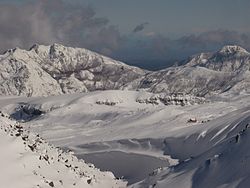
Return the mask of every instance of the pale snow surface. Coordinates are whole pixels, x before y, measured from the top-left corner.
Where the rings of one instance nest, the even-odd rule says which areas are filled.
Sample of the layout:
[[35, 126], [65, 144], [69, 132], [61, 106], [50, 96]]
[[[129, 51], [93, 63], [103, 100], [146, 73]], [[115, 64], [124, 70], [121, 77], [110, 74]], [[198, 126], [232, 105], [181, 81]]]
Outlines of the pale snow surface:
[[[183, 187], [245, 187], [249, 181], [248, 148], [248, 138], [250, 110], [249, 105], [250, 99], [249, 95], [244, 95], [227, 98], [223, 95], [212, 98], [206, 103], [182, 106], [178, 105], [169, 105], [149, 103], [139, 103], [136, 99], [147, 98], [154, 94], [145, 92], [121, 91], [115, 91], [102, 91], [80, 94], [64, 95], [44, 98], [40, 97], [33, 98], [17, 97], [2, 97], [0, 101], [2, 110], [21, 121], [23, 125], [38, 133], [47, 140], [57, 146], [73, 150], [78, 157], [87, 159], [96, 164], [103, 170], [111, 170], [119, 177], [123, 176], [129, 183], [130, 187]], [[37, 116], [31, 113], [35, 109], [41, 110], [42, 114]], [[196, 118], [197, 122], [188, 123], [189, 118]], [[157, 162], [156, 158], [167, 163]], [[29, 112], [20, 110], [27, 108]], [[144, 159], [146, 163], [141, 163]]]

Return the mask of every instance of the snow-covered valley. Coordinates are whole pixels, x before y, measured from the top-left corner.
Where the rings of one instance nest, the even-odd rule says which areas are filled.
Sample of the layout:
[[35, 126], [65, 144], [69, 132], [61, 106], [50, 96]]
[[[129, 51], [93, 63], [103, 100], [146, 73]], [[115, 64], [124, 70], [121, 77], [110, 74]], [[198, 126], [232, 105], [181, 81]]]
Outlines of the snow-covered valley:
[[[240, 183], [244, 186], [248, 175], [247, 151], [246, 146], [240, 146], [247, 144], [248, 135], [249, 111], [250, 96], [244, 95], [227, 98], [220, 96], [212, 98], [206, 103], [182, 106], [146, 103], [137, 103], [138, 99], [145, 98], [152, 94], [145, 92], [110, 90], [112, 91], [99, 91], [87, 93], [45, 97], [1, 97], [0, 102], [2, 111], [21, 121], [23, 126], [37, 133], [54, 145], [66, 149], [73, 150], [76, 156], [94, 164], [102, 170], [110, 170], [118, 177], [122, 177], [129, 182], [129, 187], [148, 187], [152, 186], [159, 187], [206, 187], [204, 180], [213, 182], [214, 187], [224, 186], [229, 187], [237, 187]], [[224, 165], [228, 166], [240, 164], [244, 161], [244, 169], [238, 168], [239, 177], [235, 176], [232, 170], [224, 171]], [[26, 106], [33, 113], [35, 108], [43, 113], [38, 115], [30, 114], [26, 111], [19, 111]], [[224, 179], [219, 181], [215, 176], [222, 172]], [[216, 175], [209, 167], [210, 163], [216, 169]], [[197, 122], [189, 122], [193, 117]], [[235, 159], [239, 156], [239, 161]]]

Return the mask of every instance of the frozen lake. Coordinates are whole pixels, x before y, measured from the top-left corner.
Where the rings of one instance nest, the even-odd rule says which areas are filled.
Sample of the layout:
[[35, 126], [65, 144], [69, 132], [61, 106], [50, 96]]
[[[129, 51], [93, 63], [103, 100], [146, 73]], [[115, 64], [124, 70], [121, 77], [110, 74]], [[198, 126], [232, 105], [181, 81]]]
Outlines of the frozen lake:
[[132, 184], [141, 180], [142, 180], [147, 177], [149, 173], [150, 173], [155, 169], [159, 167], [164, 167], [169, 166], [169, 161], [150, 156], [139, 154], [131, 153], [127, 153], [119, 151], [111, 151], [109, 152], [94, 153], [90, 154], [78, 155], [77, 157], [84, 159], [85, 161], [89, 163], [93, 163], [96, 167], [101, 169], [103, 171], [108, 171], [106, 170], [113, 172], [116, 177], [123, 177], [123, 179], [127, 180], [129, 184]]

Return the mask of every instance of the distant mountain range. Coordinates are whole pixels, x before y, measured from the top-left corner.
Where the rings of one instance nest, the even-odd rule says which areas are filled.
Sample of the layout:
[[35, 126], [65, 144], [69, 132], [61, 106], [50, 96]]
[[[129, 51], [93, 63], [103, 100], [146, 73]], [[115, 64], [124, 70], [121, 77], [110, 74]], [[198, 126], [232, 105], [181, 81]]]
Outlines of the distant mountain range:
[[115, 90], [119, 89], [140, 90], [144, 90], [155, 93], [162, 93], [170, 94], [181, 93], [204, 97], [222, 93], [232, 93], [237, 94], [250, 91], [250, 53], [238, 46], [225, 46], [220, 51], [213, 53], [202, 53], [191, 57], [184, 61], [180, 62], [181, 66], [174, 66], [169, 68], [154, 72], [127, 65], [123, 63], [85, 49], [68, 47], [58, 44], [54, 44], [50, 46], [39, 45], [35, 44], [28, 50], [24, 50], [17, 48], [8, 50], [2, 55], [0, 55], [0, 95], [7, 95], [44, 96], [101, 90]]
[[238, 46], [224, 46], [220, 51], [213, 53], [203, 53], [193, 56], [182, 62], [181, 61], [182, 66], [172, 67], [168, 68], [157, 72], [147, 73], [145, 77], [138, 83], [137, 88], [144, 88], [152, 92], [159, 93], [159, 92], [176, 93], [180, 92], [187, 94], [192, 94], [198, 96], [207, 96], [215, 94], [230, 92], [233, 93], [238, 94], [242, 92], [249, 92], [250, 84], [250, 53], [244, 49]]

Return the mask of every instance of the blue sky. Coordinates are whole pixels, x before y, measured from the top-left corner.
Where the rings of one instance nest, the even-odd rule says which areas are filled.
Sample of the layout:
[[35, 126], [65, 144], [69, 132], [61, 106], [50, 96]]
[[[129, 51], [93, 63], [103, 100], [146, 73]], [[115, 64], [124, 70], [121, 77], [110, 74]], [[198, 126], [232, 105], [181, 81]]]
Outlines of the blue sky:
[[240, 45], [250, 50], [250, 28], [249, 24], [250, 16], [250, 0], [134, 0], [22, 0], [0, 0], [0, 49], [1, 51], [18, 46], [22, 48], [27, 48], [34, 43], [49, 44], [56, 42], [71, 46], [84, 47], [126, 62], [127, 63], [151, 69], [157, 69], [168, 66], [193, 54], [205, 51], [216, 51], [224, 45], [231, 44], [235, 44]]

